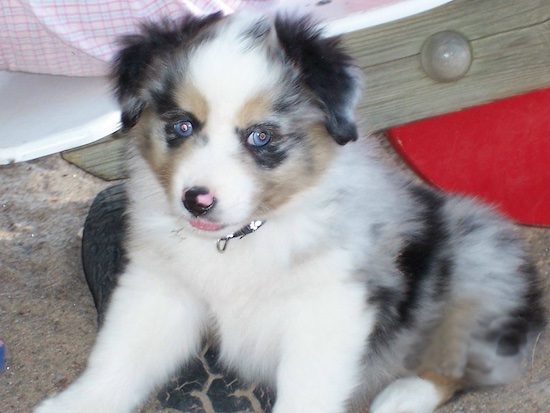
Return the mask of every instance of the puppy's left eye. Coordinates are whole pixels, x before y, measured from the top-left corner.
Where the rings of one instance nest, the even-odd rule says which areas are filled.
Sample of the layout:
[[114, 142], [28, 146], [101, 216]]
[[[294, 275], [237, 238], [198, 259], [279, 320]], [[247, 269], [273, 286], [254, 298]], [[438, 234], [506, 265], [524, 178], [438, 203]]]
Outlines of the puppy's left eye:
[[190, 120], [183, 120], [185, 121], [180, 121], [174, 124], [174, 130], [177, 136], [182, 138], [189, 137], [193, 132], [193, 126]]
[[254, 130], [256, 131], [251, 132], [247, 139], [247, 143], [252, 146], [257, 147], [261, 147], [267, 145], [270, 141], [272, 137], [268, 132], [262, 131]]

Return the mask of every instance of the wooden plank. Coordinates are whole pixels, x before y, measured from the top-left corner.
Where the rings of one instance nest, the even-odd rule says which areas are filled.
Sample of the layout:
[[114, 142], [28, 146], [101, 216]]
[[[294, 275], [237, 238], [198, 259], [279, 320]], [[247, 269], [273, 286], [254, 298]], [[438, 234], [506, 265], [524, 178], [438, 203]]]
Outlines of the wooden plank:
[[85, 170], [95, 176], [109, 181], [123, 179], [127, 177], [125, 166], [125, 154], [128, 137], [121, 133], [116, 133], [91, 144], [63, 152], [62, 157], [69, 162]]
[[[376, 131], [490, 102], [507, 97], [550, 86], [550, 0], [529, 0], [518, 2], [503, 0], [482, 1], [456, 0], [449, 4], [409, 19], [354, 33], [344, 39], [345, 43], [357, 60], [365, 75], [364, 97], [359, 106], [358, 117], [366, 133]], [[420, 62], [420, 50], [426, 39], [433, 34], [445, 30], [459, 31], [471, 40], [474, 58], [471, 68], [465, 77], [455, 82], [439, 83], [429, 78], [422, 69]]]
[[[365, 74], [364, 96], [358, 108], [358, 118], [364, 132], [369, 133], [486, 103], [550, 86], [550, 0], [455, 0], [433, 10], [398, 21], [348, 34], [343, 38], [344, 44], [350, 51]], [[441, 83], [433, 80], [426, 75], [420, 64], [420, 51], [424, 43], [432, 34], [448, 30], [458, 31], [471, 41], [474, 59], [469, 71], [461, 80], [448, 83]], [[123, 165], [125, 137], [110, 137], [95, 144], [63, 153], [64, 158], [90, 172], [106, 179], [119, 179], [125, 176]]]
[[435, 9], [401, 20], [347, 34], [343, 38], [344, 45], [352, 51], [360, 66], [373, 66], [418, 54], [422, 45], [429, 36], [440, 31], [451, 30], [459, 32], [472, 41], [500, 33], [528, 27], [547, 21], [550, 17], [550, 0], [455, 0]]

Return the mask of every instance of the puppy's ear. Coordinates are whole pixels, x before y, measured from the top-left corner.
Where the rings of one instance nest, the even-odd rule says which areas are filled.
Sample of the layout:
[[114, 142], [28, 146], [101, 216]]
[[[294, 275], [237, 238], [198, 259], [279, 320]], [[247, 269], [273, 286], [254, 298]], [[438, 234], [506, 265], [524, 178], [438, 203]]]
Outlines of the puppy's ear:
[[[118, 53], [115, 59], [112, 74], [115, 84], [115, 93], [121, 109], [121, 118], [122, 128], [125, 130], [129, 129], [136, 124], [146, 104], [144, 85], [147, 69], [154, 57], [155, 51], [153, 42], [148, 39], [145, 34], [128, 35], [120, 39], [120, 42], [123, 47]], [[145, 33], [145, 26], [143, 29]]]
[[350, 141], [357, 140], [358, 134], [354, 114], [355, 108], [360, 96], [361, 84], [359, 70], [352, 62], [352, 58], [346, 54], [341, 46], [338, 38], [326, 38], [322, 36], [322, 31], [316, 27], [308, 17], [295, 20], [279, 16], [275, 19], [275, 25], [279, 41], [290, 61], [302, 71], [303, 80], [318, 98], [326, 116], [326, 126], [328, 131], [338, 144], [343, 145]]
[[217, 13], [201, 18], [189, 16], [178, 22], [170, 22], [166, 21], [154, 24], [143, 24], [139, 34], [125, 36], [120, 39], [121, 49], [115, 57], [112, 70], [112, 76], [115, 86], [115, 93], [122, 111], [121, 120], [123, 129], [130, 129], [136, 124], [143, 110], [150, 104], [151, 96], [155, 93], [152, 79], [162, 80], [169, 73], [163, 73], [157, 63], [160, 59], [168, 60], [177, 58], [178, 51], [184, 51], [188, 46], [190, 41], [198, 36], [203, 30], [223, 17], [222, 13]]

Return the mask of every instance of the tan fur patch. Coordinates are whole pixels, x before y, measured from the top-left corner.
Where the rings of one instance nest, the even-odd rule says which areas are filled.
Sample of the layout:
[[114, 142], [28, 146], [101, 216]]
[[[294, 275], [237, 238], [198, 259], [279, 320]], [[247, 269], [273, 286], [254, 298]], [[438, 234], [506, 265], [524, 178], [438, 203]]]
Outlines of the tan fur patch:
[[207, 102], [203, 95], [191, 84], [187, 83], [184, 83], [177, 86], [174, 96], [175, 101], [179, 107], [183, 110], [193, 114], [200, 122], [205, 123], [209, 114], [209, 107]]
[[467, 361], [467, 354], [471, 331], [471, 325], [474, 319], [473, 314], [477, 308], [476, 304], [470, 301], [464, 300], [449, 306], [437, 327], [429, 339], [428, 344], [423, 353], [419, 371], [436, 370], [449, 377], [461, 378], [464, 374]]
[[287, 202], [294, 196], [315, 183], [326, 168], [333, 156], [335, 143], [326, 130], [324, 124], [319, 124], [312, 127], [305, 137], [302, 145], [298, 145], [292, 149], [289, 155], [291, 159], [285, 162], [283, 166], [278, 168], [271, 174], [267, 174], [260, 177], [264, 190], [262, 193], [262, 205], [266, 208], [272, 210], [276, 209]]
[[[160, 182], [168, 192], [170, 191], [173, 177], [176, 168], [190, 152], [183, 147], [176, 149], [169, 150], [166, 145], [165, 141], [164, 122], [158, 118], [151, 109], [146, 109], [135, 128], [135, 134], [138, 139], [138, 149], [153, 170], [157, 176]], [[200, 92], [190, 84], [180, 84], [177, 88], [174, 97], [175, 101], [178, 106], [176, 109], [191, 113], [200, 122], [206, 122], [209, 112], [208, 104]]]
[[438, 407], [449, 401], [456, 393], [465, 388], [464, 384], [462, 380], [442, 375], [430, 370], [423, 372], [420, 376], [421, 378], [429, 381], [436, 386], [437, 389], [440, 396], [440, 401]]
[[185, 158], [191, 154], [191, 151], [187, 150], [184, 148], [179, 148], [178, 150], [174, 151], [167, 156], [164, 163], [157, 174], [161, 183], [165, 188], [168, 194], [172, 195], [172, 185], [175, 172], [179, 165], [185, 162]]
[[146, 109], [143, 113], [138, 123], [135, 127], [132, 133], [136, 141], [137, 147], [141, 155], [145, 160], [158, 178], [160, 183], [165, 189], [169, 193], [171, 189], [172, 180], [176, 166], [179, 165], [189, 152], [184, 150], [170, 151], [167, 147], [165, 141], [164, 122], [158, 119], [151, 109]]
[[265, 119], [270, 112], [272, 106], [270, 100], [262, 94], [259, 94], [246, 102], [236, 115], [235, 122], [237, 128], [245, 129]]
[[155, 173], [159, 173], [165, 161], [167, 155], [162, 145], [159, 145], [155, 140], [155, 123], [156, 117], [151, 109], [147, 108], [143, 112], [138, 122], [134, 128], [132, 134], [136, 141], [137, 147], [140, 153]]
[[313, 144], [314, 150], [313, 152], [315, 160], [314, 168], [311, 172], [314, 174], [314, 178], [317, 179], [321, 172], [324, 171], [335, 152], [335, 142], [326, 129], [326, 127], [322, 122], [311, 128], [309, 135], [307, 133], [306, 138]]

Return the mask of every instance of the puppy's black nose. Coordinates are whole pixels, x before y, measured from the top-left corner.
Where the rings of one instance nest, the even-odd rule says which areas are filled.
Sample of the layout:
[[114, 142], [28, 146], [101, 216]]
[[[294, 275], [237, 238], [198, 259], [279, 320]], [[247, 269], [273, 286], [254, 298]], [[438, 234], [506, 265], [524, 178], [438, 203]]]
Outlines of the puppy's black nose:
[[215, 206], [216, 200], [212, 194], [210, 193], [209, 189], [205, 187], [196, 186], [184, 190], [182, 198], [183, 203], [186, 209], [190, 212], [196, 217], [203, 215]]

